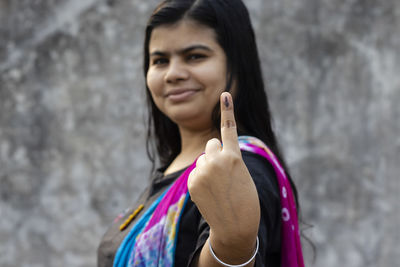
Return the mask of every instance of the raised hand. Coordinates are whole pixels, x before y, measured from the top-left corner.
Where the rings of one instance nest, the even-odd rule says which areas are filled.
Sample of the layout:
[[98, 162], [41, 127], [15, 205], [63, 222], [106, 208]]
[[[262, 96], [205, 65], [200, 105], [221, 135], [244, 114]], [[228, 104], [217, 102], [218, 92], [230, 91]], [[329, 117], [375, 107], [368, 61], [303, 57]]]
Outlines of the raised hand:
[[210, 240], [212, 240], [213, 247], [216, 246], [218, 252], [218, 246], [232, 245], [233, 246], [241, 245], [253, 248], [258, 230], [260, 215], [260, 211], [258, 195], [253, 181], [242, 159], [241, 153], [238, 142], [237, 130], [234, 115], [234, 109], [231, 95], [225, 92], [221, 94], [220, 102], [221, 104], [221, 137], [222, 143], [216, 138], [209, 140], [205, 149], [205, 153], [198, 158], [195, 169], [191, 173], [188, 180], [188, 187], [191, 198], [198, 208], [202, 215], [210, 226]]

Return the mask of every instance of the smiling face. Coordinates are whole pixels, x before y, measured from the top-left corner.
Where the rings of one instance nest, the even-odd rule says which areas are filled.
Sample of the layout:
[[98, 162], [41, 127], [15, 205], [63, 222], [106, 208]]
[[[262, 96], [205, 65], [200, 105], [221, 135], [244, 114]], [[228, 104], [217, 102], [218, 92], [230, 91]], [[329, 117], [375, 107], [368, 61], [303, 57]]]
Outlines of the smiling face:
[[152, 33], [149, 45], [150, 61], [146, 79], [149, 90], [156, 105], [160, 110], [180, 127], [185, 127], [196, 130], [212, 129], [211, 115], [214, 108], [218, 102], [220, 94], [225, 90], [226, 82], [226, 57], [224, 51], [217, 42], [214, 30], [208, 27], [190, 20], [182, 20], [175, 24], [156, 27]]

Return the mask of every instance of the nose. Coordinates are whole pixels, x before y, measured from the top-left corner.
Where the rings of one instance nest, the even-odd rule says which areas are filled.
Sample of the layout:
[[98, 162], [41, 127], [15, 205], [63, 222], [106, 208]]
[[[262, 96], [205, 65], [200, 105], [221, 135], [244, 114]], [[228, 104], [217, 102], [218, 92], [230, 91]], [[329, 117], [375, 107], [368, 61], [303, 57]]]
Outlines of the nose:
[[170, 59], [170, 60], [167, 71], [166, 71], [164, 79], [166, 83], [175, 83], [181, 81], [187, 80], [189, 77], [189, 72], [184, 63], [183, 63], [176, 59]]

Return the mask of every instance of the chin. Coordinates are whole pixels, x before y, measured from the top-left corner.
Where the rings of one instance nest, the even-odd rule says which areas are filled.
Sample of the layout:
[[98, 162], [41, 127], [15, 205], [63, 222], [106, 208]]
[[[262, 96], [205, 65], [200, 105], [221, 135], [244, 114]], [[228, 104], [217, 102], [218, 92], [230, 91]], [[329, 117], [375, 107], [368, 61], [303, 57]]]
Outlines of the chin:
[[174, 116], [170, 116], [170, 119], [174, 122], [180, 127], [184, 127], [186, 128], [202, 130], [206, 128], [210, 128], [212, 125], [211, 115], [209, 116], [204, 116], [204, 112], [201, 116], [199, 114], [193, 115], [195, 114], [186, 113], [184, 114], [177, 114]]
[[187, 105], [189, 106], [182, 106], [169, 109], [167, 113], [166, 114], [171, 120], [179, 124], [182, 121], [195, 120], [199, 117], [203, 117], [205, 113], [200, 111], [200, 110], [195, 109], [191, 106]]

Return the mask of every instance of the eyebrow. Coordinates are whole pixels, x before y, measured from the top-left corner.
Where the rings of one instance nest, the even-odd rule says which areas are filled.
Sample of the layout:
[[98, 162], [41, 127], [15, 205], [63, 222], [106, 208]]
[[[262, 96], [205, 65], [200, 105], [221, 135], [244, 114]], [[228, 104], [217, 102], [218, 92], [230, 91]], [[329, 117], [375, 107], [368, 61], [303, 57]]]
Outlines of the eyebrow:
[[[178, 54], [185, 54], [197, 49], [204, 50], [210, 52], [213, 50], [207, 46], [203, 45], [193, 45], [188, 47], [177, 51]], [[152, 56], [165, 56], [169, 54], [169, 53], [164, 52], [156, 50], [149, 55]]]

